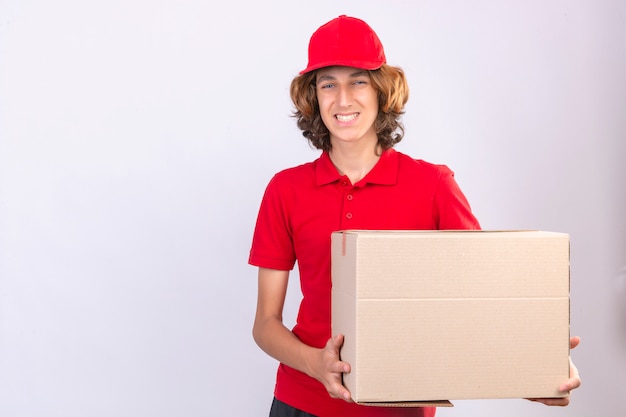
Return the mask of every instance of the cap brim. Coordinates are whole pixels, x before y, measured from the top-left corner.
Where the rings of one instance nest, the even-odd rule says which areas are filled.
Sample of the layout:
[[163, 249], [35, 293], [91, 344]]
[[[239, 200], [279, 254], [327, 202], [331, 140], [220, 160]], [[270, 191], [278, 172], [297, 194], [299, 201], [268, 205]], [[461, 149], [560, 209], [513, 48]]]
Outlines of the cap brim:
[[335, 61], [320, 63], [314, 64], [316, 65], [311, 65], [299, 72], [300, 75], [319, 69], [327, 67], [335, 66], [339, 66], [352, 67], [367, 70], [375, 70], [380, 68], [385, 62], [378, 61], [374, 62], [350, 61], [343, 60], [341, 61]]

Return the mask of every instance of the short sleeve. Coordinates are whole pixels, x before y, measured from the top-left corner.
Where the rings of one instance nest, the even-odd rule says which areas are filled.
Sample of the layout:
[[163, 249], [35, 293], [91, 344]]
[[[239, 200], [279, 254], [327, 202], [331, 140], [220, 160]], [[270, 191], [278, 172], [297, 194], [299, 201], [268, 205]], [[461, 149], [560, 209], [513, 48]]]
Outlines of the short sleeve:
[[295, 264], [295, 255], [289, 218], [289, 198], [288, 185], [277, 176], [274, 176], [267, 186], [261, 202], [256, 222], [248, 263], [255, 266], [266, 268], [282, 270], [292, 270]]
[[437, 218], [438, 229], [443, 230], [477, 230], [481, 228], [478, 220], [473, 214], [469, 203], [456, 181], [452, 170], [445, 166], [440, 166], [441, 172], [435, 195], [435, 210]]

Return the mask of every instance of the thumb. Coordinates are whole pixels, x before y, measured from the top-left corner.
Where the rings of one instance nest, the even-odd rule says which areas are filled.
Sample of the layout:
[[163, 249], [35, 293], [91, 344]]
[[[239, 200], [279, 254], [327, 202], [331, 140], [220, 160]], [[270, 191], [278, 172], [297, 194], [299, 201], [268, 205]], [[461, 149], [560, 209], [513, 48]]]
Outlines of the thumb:
[[343, 343], [344, 338], [343, 334], [339, 334], [330, 338], [327, 342], [325, 349], [331, 353], [338, 356], [339, 352], [340, 349]]
[[344, 339], [344, 335], [342, 334], [338, 334], [336, 335], [330, 339], [330, 344], [333, 348], [333, 349], [338, 351], [341, 347], [343, 345]]

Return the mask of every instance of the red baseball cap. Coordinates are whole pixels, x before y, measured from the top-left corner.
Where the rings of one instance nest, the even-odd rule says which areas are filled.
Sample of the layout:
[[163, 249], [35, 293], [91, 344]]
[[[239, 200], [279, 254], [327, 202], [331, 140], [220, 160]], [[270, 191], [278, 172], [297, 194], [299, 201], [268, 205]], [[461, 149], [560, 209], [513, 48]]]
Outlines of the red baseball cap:
[[308, 51], [308, 67], [299, 73], [303, 74], [326, 66], [346, 66], [370, 70], [379, 69], [386, 61], [383, 46], [373, 29], [365, 21], [352, 17], [341, 15], [318, 28], [313, 34], [310, 39]]

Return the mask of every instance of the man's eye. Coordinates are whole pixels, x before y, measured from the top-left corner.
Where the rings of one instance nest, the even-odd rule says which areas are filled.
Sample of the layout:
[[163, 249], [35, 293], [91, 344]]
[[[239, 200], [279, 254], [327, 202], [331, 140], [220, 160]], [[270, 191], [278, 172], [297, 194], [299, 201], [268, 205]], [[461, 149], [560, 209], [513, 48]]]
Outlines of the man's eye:
[[324, 84], [319, 88], [324, 89], [329, 89], [333, 87], [335, 85], [333, 84]]

